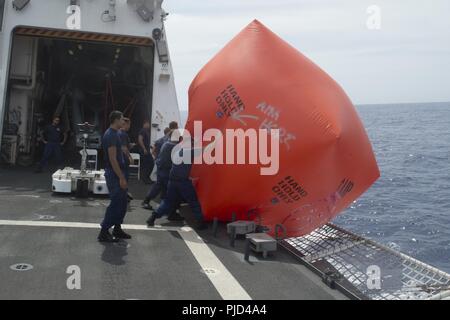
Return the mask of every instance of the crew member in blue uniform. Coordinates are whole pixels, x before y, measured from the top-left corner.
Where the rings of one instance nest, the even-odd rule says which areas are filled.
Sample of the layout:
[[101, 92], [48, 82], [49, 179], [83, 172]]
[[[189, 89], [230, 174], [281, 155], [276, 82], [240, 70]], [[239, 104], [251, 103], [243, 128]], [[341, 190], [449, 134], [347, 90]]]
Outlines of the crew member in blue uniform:
[[[133, 161], [130, 151], [131, 147], [132, 147], [128, 132], [130, 129], [130, 119], [128, 118], [123, 118], [123, 124], [122, 128], [118, 132], [124, 156], [125, 165], [124, 172], [127, 182], [129, 182], [129, 169], [130, 165]], [[132, 195], [128, 192], [128, 199], [129, 201], [133, 199]]]
[[[186, 201], [189, 205], [197, 221], [196, 229], [200, 230], [208, 228], [204, 221], [202, 210], [200, 203], [197, 196], [196, 191], [190, 179], [190, 173], [192, 165], [194, 153], [193, 149], [190, 150], [184, 150], [187, 152], [191, 152], [191, 159], [190, 163], [183, 163], [179, 164], [173, 163], [170, 171], [169, 178], [168, 188], [166, 197], [162, 201], [158, 208], [147, 221], [147, 225], [150, 227], [154, 226], [155, 220], [165, 215], [169, 215], [179, 206], [182, 201]], [[182, 157], [184, 149], [181, 149], [178, 154]]]
[[154, 155], [155, 159], [157, 158], [162, 147], [170, 138], [170, 133], [174, 130], [178, 130], [178, 124], [176, 121], [172, 121], [171, 123], [170, 121], [169, 127], [168, 127], [164, 129], [164, 136], [161, 138], [155, 141], [154, 148]]
[[130, 153], [131, 143], [128, 133], [128, 132], [130, 128], [130, 119], [128, 118], [123, 118], [123, 125], [119, 131], [118, 132], [118, 133], [122, 148], [122, 151], [124, 155], [125, 167], [125, 176], [128, 182], [129, 178], [129, 166], [132, 162], [133, 160]]
[[[149, 203], [153, 199], [161, 193], [161, 199], [163, 199], [166, 193], [168, 180], [168, 172], [163, 174], [161, 177], [158, 173], [159, 168], [158, 163], [158, 158], [164, 144], [170, 140], [171, 135], [174, 130], [178, 130], [178, 122], [172, 121], [167, 128], [164, 129], [164, 136], [159, 139], [155, 141], [154, 147], [152, 151], [155, 161], [157, 169], [157, 183], [152, 186], [147, 196], [142, 203], [142, 207], [148, 210], [153, 210]], [[180, 215], [170, 215], [168, 220], [177, 221], [183, 219]], [[171, 165], [171, 161], [168, 165], [168, 171], [170, 171]], [[166, 174], [167, 178], [163, 177]], [[158, 184], [158, 179], [160, 181]]]
[[142, 128], [139, 133], [138, 138], [139, 151], [141, 156], [141, 166], [140, 170], [141, 176], [141, 180], [146, 184], [151, 184], [150, 175], [152, 172], [154, 165], [154, 161], [150, 147], [150, 122], [147, 120], [145, 120]]
[[153, 155], [155, 160], [155, 164], [163, 145], [170, 140], [171, 129], [168, 127], [167, 126], [164, 130], [164, 136], [160, 138], [155, 141], [153, 151]]
[[156, 183], [152, 185], [147, 195], [142, 203], [142, 207], [148, 210], [153, 210], [149, 203], [160, 194], [162, 200], [165, 196], [170, 172], [172, 164], [171, 156], [171, 152], [173, 148], [179, 141], [166, 140], [167, 136], [171, 137], [172, 133], [169, 128], [165, 128], [170, 131], [163, 137], [159, 139], [155, 142], [155, 150], [157, 144], [164, 139], [165, 141], [162, 148], [161, 152], [159, 152], [155, 162], [157, 169], [157, 179]]
[[67, 133], [62, 131], [63, 130], [60, 124], [60, 119], [57, 115], [53, 119], [52, 124], [47, 126], [44, 130], [42, 140], [45, 145], [44, 152], [42, 157], [35, 172], [42, 172], [43, 168], [47, 166], [48, 163], [53, 155], [56, 159], [58, 167], [62, 165], [63, 161], [62, 150], [62, 146], [66, 143], [67, 137]]
[[[125, 233], [121, 228], [127, 209], [127, 181], [125, 175], [125, 164], [124, 155], [122, 151], [122, 146], [118, 132], [123, 125], [123, 116], [121, 112], [117, 111], [113, 111], [110, 115], [110, 128], [107, 129], [102, 139], [102, 145], [105, 163], [105, 176], [110, 198], [110, 204], [106, 210], [104, 218], [101, 224], [101, 230], [98, 239], [101, 242], [116, 242], [120, 239], [129, 239], [132, 237]], [[113, 234], [109, 232], [110, 227], [114, 227]]]
[[[169, 140], [163, 145], [156, 161], [157, 171], [157, 181], [151, 188], [149, 192], [146, 197], [142, 203], [143, 208], [150, 210], [154, 210], [150, 205], [150, 201], [157, 197], [160, 193], [162, 201], [166, 196], [167, 188], [168, 186], [170, 173], [172, 166], [172, 160], [171, 156], [173, 148], [179, 143], [180, 139], [180, 134], [178, 130], [172, 130], [169, 135]], [[169, 215], [168, 220], [173, 221], [181, 221], [185, 219], [175, 212], [176, 207]]]

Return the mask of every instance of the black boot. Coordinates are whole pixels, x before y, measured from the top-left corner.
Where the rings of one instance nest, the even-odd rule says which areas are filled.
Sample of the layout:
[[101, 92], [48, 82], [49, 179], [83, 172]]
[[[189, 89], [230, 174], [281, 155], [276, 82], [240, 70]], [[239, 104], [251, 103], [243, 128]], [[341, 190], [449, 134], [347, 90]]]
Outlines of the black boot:
[[99, 234], [97, 239], [98, 239], [99, 242], [112, 243], [118, 242], [119, 239], [114, 238], [107, 229], [102, 229]]
[[147, 226], [150, 227], [154, 227], [156, 218], [156, 215], [154, 214], [152, 214], [148, 220], [145, 222], [147, 222]]
[[171, 221], [183, 221], [185, 220], [184, 217], [183, 217], [179, 214], [175, 212], [173, 213], [168, 216], [168, 220]]
[[150, 202], [144, 201], [141, 203], [142, 208], [146, 209], [147, 210], [153, 211], [153, 209], [151, 205], [148, 203]]
[[131, 239], [132, 237], [128, 234], [123, 231], [121, 227], [122, 226], [115, 226], [112, 234], [113, 234], [114, 237], [120, 239]]

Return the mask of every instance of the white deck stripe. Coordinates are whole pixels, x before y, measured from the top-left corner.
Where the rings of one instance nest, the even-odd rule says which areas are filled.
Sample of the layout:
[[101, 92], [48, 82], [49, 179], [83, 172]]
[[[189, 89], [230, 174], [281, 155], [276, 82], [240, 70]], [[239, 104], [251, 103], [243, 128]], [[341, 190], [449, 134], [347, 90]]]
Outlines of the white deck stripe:
[[[225, 300], [251, 300], [250, 296], [223, 264], [192, 228], [188, 227], [176, 228], [178, 227], [159, 227], [149, 228], [143, 225], [123, 225], [123, 229], [133, 230], [156, 231], [177, 231], [181, 236], [203, 270], [214, 270], [216, 273], [204, 272], [207, 276], [220, 295]], [[95, 223], [67, 222], [41, 221], [27, 221], [5, 220], [0, 220], [0, 226], [20, 226], [43, 227], [78, 228], [100, 229], [99, 224]]]
[[204, 242], [192, 228], [188, 227], [185, 227], [181, 229], [180, 234], [188, 247], [200, 265], [203, 270], [213, 269], [216, 273], [205, 272], [208, 277], [218, 292], [224, 300], [251, 300], [251, 297], [222, 263], [208, 246]]
[[[6, 220], [0, 220], [0, 226], [20, 226], [43, 227], [52, 227], [75, 228], [81, 228], [100, 229], [100, 225], [97, 223], [65, 222], [43, 221], [28, 221]], [[149, 228], [144, 225], [129, 225], [125, 224], [121, 226], [124, 228], [122, 229], [133, 230], [162, 231], [180, 231], [180, 227], [157, 227]]]

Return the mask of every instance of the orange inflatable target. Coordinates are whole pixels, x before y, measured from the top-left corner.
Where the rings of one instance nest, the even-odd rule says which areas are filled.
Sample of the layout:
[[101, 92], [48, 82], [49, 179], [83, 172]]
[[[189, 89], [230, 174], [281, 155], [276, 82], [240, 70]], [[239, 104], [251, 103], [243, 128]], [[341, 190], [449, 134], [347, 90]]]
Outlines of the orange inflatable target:
[[279, 167], [277, 173], [272, 175], [261, 175], [261, 165], [249, 164], [195, 164], [191, 173], [205, 216], [209, 220], [217, 217], [223, 221], [229, 221], [235, 212], [238, 219], [256, 219], [274, 234], [276, 225], [287, 236], [300, 236], [306, 234], [328, 222], [347, 207], [374, 183], [380, 175], [369, 139], [352, 103], [340, 86], [315, 64], [259, 22], [253, 21], [217, 54], [199, 73], [193, 81], [189, 90], [189, 117], [185, 128], [194, 133], [194, 121], [201, 121], [203, 131], [214, 127], [225, 135], [226, 129], [279, 129]]

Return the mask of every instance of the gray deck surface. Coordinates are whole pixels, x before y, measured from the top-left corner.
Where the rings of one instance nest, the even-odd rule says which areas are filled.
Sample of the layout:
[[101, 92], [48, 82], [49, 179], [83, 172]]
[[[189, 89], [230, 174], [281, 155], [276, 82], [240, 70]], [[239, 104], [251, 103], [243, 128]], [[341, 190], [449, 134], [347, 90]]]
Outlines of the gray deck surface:
[[[130, 233], [133, 239], [112, 245], [103, 245], [95, 241], [99, 230], [96, 226], [101, 220], [108, 202], [108, 198], [94, 197], [83, 201], [72, 196], [53, 195], [50, 190], [51, 184], [50, 173], [34, 174], [30, 169], [2, 168], [0, 175], [0, 299], [217, 299], [221, 299], [227, 291], [227, 283], [220, 280], [230, 278], [230, 291], [234, 280], [253, 299], [346, 299], [343, 295], [325, 286], [319, 278], [299, 263], [294, 257], [281, 249], [267, 258], [252, 256], [249, 263], [244, 261], [244, 241], [237, 241], [235, 248], [230, 248], [225, 226], [221, 226], [217, 238], [213, 238], [211, 229], [203, 231], [198, 234], [206, 245], [197, 248], [196, 256], [180, 232], [183, 224], [171, 223], [164, 219], [158, 220], [161, 230], [147, 229], [143, 226], [150, 212], [142, 209], [139, 205], [148, 187], [136, 181], [131, 183], [130, 189], [135, 197], [125, 223], [132, 226]], [[207, 257], [215, 256], [231, 275], [215, 280], [207, 275], [197, 256], [203, 256], [203, 250]], [[66, 272], [67, 266], [78, 265], [81, 271], [81, 290], [69, 290], [65, 284], [69, 276]], [[32, 264], [33, 269], [28, 271], [11, 271], [10, 266], [19, 263]], [[190, 214], [188, 208], [181, 211], [190, 223]], [[51, 226], [55, 222], [68, 222], [67, 226]], [[85, 224], [71, 227], [73, 222]], [[35, 222], [42, 223], [36, 227]]]

